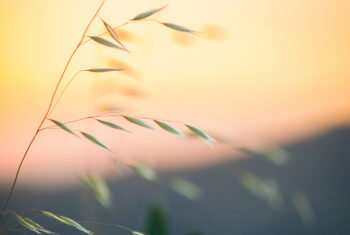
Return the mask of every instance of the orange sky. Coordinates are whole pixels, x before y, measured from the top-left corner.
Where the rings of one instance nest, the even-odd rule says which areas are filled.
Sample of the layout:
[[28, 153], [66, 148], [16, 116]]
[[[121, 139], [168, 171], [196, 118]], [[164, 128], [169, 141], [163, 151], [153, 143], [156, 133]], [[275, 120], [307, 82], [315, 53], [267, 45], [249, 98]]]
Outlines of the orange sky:
[[[280, 143], [307, 135], [341, 123], [348, 123], [350, 116], [350, 78], [350, 2], [339, 0], [282, 1], [278, 0], [194, 1], [172, 0], [165, 10], [153, 18], [178, 24], [200, 31], [205, 31], [205, 26], [211, 25], [216, 27], [220, 34], [217, 40], [184, 36], [152, 22], [141, 23], [124, 27], [133, 35], [124, 44], [132, 51], [132, 55], [98, 46], [92, 42], [83, 46], [73, 61], [66, 79], [78, 70], [93, 67], [106, 67], [111, 60], [120, 61], [134, 69], [132, 74], [113, 74], [94, 76], [83, 74], [76, 79], [51, 117], [65, 122], [95, 112], [99, 106], [112, 104], [122, 108], [129, 114], [185, 121], [224, 137], [235, 143]], [[0, 49], [1, 53], [0, 66], [0, 180], [6, 181], [12, 178], [21, 155], [45, 111], [49, 97], [68, 57], [81, 36], [83, 29], [98, 6], [99, 1], [91, 0], [62, 1], [31, 0], [4, 0], [0, 9]], [[121, 134], [102, 128], [94, 123], [83, 122], [79, 127], [94, 134], [107, 143], [127, 162], [132, 158], [145, 159], [153, 165], [165, 168], [198, 166], [221, 160], [233, 148], [218, 145], [217, 156], [202, 142], [179, 140], [173, 137], [136, 128], [133, 135]], [[20, 178], [21, 182], [40, 182], [44, 173], [49, 181], [62, 181], [88, 165], [96, 165], [102, 169], [109, 167], [108, 153], [57, 131], [48, 131], [41, 134], [29, 155]], [[125, 2], [108, 0], [100, 15], [112, 25], [117, 25], [145, 10], [162, 6], [167, 2], [132, 0]], [[143, 98], [126, 97], [115, 92], [126, 88], [142, 90]], [[104, 29], [97, 19], [88, 35], [96, 35]], [[107, 87], [112, 92], [101, 94], [101, 87]], [[127, 127], [134, 128], [118, 119], [114, 119]]]

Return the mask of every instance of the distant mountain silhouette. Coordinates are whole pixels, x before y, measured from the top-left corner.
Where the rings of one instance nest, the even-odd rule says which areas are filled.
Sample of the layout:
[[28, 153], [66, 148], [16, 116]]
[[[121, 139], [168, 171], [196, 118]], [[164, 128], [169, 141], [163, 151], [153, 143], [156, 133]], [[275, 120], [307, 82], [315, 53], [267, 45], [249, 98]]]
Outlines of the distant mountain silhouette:
[[[291, 157], [287, 166], [277, 166], [259, 156], [255, 156], [237, 161], [230, 161], [202, 169], [164, 173], [160, 173], [160, 179], [165, 182], [175, 176], [181, 176], [193, 182], [199, 186], [203, 193], [202, 197], [196, 201], [190, 200], [174, 192], [165, 184], [155, 184], [136, 176], [130, 177], [109, 183], [113, 192], [114, 207], [109, 212], [100, 207], [92, 200], [87, 201], [86, 196], [80, 189], [44, 194], [25, 191], [17, 189], [9, 207], [18, 213], [32, 208], [41, 208], [73, 218], [77, 218], [121, 224], [142, 231], [144, 223], [144, 216], [149, 204], [160, 199], [166, 207], [169, 215], [171, 234], [176, 235], [181, 235], [194, 231], [199, 231], [209, 235], [248, 235], [252, 234], [281, 235], [287, 234], [294, 235], [304, 234], [309, 235], [318, 234], [336, 235], [350, 234], [350, 127], [342, 127], [314, 137], [284, 147]], [[251, 172], [260, 178], [269, 177], [274, 178], [278, 183], [284, 200], [283, 204], [279, 210], [274, 210], [262, 199], [248, 191], [239, 181], [239, 176], [244, 172]], [[310, 201], [316, 216], [316, 224], [309, 226], [304, 224], [291, 202], [291, 195], [297, 190], [302, 190]], [[52, 230], [65, 234], [80, 234], [73, 230], [60, 226]], [[101, 228], [101, 231], [114, 231], [107, 234], [129, 234], [121, 230]], [[7, 188], [1, 188], [2, 195], [7, 192]], [[90, 214], [89, 218], [81, 214]]]

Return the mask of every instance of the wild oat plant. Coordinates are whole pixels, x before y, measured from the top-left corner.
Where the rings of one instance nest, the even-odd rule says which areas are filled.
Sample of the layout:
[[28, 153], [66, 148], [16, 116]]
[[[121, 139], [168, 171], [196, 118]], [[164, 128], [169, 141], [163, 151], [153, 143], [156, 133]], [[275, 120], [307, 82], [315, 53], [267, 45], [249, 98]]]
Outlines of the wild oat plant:
[[[68, 125], [84, 120], [88, 119], [109, 127], [123, 131], [128, 131], [117, 124], [104, 120], [104, 118], [118, 116], [124, 118], [131, 123], [149, 129], [156, 130], [156, 126], [162, 130], [182, 138], [186, 136], [168, 123], [174, 121], [154, 119], [147, 117], [134, 117], [113, 111], [85, 117], [67, 122], [62, 122], [50, 116], [65, 92], [77, 75], [83, 72], [88, 73], [101, 73], [116, 72], [126, 70], [123, 68], [92, 68], [79, 70], [68, 80], [67, 85], [62, 88], [62, 82], [66, 77], [66, 72], [69, 67], [72, 60], [82, 45], [91, 41], [106, 47], [118, 50], [122, 53], [130, 53], [119, 38], [116, 30], [126, 25], [144, 21], [160, 24], [170, 29], [185, 33], [198, 35], [199, 33], [193, 30], [171, 23], [158, 21], [150, 17], [164, 9], [166, 6], [141, 13], [118, 26], [114, 27], [107, 23], [99, 13], [106, 0], [103, 0], [87, 25], [78, 43], [67, 61], [50, 98], [48, 107], [39, 124], [24, 153], [18, 166], [16, 174], [5, 201], [2, 206], [0, 213], [0, 222], [5, 214], [12, 216], [12, 220], [15, 219], [23, 226], [23, 229], [14, 229], [8, 228], [8, 223], [5, 223], [0, 229], [0, 233], [17, 232], [21, 233], [28, 230], [38, 234], [57, 234], [46, 226], [41, 225], [32, 219], [6, 209], [14, 191], [18, 178], [27, 155], [39, 133], [48, 129], [58, 128], [79, 138], [84, 138], [96, 145], [111, 152], [113, 152], [96, 137], [84, 131], [72, 130]], [[79, 221], [44, 210], [32, 210], [41, 215], [47, 217], [57, 224], [62, 224], [73, 227], [83, 233], [91, 235], [95, 233], [84, 226], [89, 225], [94, 225], [109, 226], [128, 231], [133, 235], [142, 235], [142, 233], [118, 224], [109, 224], [98, 222]], [[93, 175], [89, 174], [87, 175], [78, 177], [82, 184], [88, 188], [102, 205], [107, 207], [110, 203], [110, 197], [108, 188], [101, 178]], [[178, 178], [171, 183], [174, 190], [190, 198], [196, 198], [199, 194], [199, 189], [194, 185], [184, 179]], [[155, 179], [155, 173], [144, 164], [137, 164], [135, 165], [124, 165], [139, 175], [151, 181]], [[176, 122], [185, 126], [194, 135], [200, 138], [212, 147], [215, 139], [200, 129], [190, 125], [180, 122]], [[93, 21], [100, 20], [105, 28], [105, 32], [96, 36], [87, 36], [87, 33]], [[108, 40], [103, 37], [108, 34], [113, 40]], [[58, 92], [60, 87], [62, 92]], [[155, 124], [150, 124], [151, 120]]]

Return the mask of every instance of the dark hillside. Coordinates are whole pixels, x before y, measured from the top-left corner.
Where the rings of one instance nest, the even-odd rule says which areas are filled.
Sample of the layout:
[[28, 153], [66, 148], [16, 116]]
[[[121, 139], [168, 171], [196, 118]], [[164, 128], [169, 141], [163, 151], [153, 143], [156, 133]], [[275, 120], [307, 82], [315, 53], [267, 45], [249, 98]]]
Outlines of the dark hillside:
[[[169, 173], [161, 174], [160, 179], [169, 179], [174, 175], [180, 175], [199, 185], [203, 192], [203, 196], [198, 201], [192, 201], [177, 194], [164, 185], [150, 183], [138, 177], [132, 177], [110, 183], [114, 197], [114, 207], [112, 211], [105, 211], [99, 208], [92, 210], [96, 206], [93, 202], [85, 205], [81, 202], [82, 192], [78, 189], [47, 194], [37, 194], [17, 189], [9, 207], [15, 211], [20, 212], [32, 208], [41, 208], [74, 218], [82, 218], [81, 213], [95, 211], [93, 220], [120, 224], [142, 230], [145, 212], [148, 205], [156, 200], [161, 199], [167, 207], [170, 220], [171, 234], [180, 235], [193, 231], [201, 231], [205, 234], [214, 235], [245, 235], [256, 234], [277, 235], [288, 234], [292, 235], [301, 234], [313, 235], [326, 234], [332, 234], [343, 235], [350, 234], [350, 128], [339, 128], [329, 132], [289, 146], [284, 146], [291, 156], [288, 166], [280, 167], [272, 164], [267, 160], [257, 156], [234, 162], [228, 162], [198, 170]], [[271, 177], [277, 181], [280, 187], [284, 202], [279, 210], [273, 210], [265, 201], [246, 190], [239, 182], [239, 175], [244, 172], [251, 172], [260, 178]], [[316, 225], [308, 226], [304, 224], [291, 203], [291, 195], [297, 190], [302, 190], [313, 206], [316, 216]], [[60, 230], [65, 229], [59, 226], [54, 230], [66, 234], [80, 234], [73, 230]], [[110, 230], [116, 232], [108, 234], [127, 234], [118, 230]], [[5, 192], [5, 187], [1, 187], [2, 196]]]

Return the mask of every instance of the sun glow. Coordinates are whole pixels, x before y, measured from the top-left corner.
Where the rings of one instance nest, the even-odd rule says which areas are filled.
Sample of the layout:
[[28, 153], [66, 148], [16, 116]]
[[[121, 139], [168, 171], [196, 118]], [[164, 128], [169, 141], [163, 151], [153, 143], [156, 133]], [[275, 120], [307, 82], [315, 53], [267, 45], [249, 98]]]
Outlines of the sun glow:
[[[350, 116], [350, 57], [350, 2], [341, 0], [285, 1], [268, 0], [263, 2], [255, 0], [241, 1], [195, 1], [177, 0], [153, 18], [166, 22], [173, 22], [201, 32], [203, 36], [183, 35], [154, 22], [143, 22], [126, 26], [119, 34], [132, 54], [104, 48], [91, 42], [84, 45], [74, 59], [64, 82], [78, 70], [94, 67], [124, 66], [129, 68], [129, 72], [95, 76], [83, 73], [77, 77], [52, 115], [58, 120], [69, 120], [112, 107], [140, 116], [159, 117], [193, 123], [236, 143], [251, 141], [278, 143], [301, 137], [332, 126], [349, 122]], [[50, 96], [67, 59], [80, 37], [84, 27], [100, 2], [93, 0], [62, 1], [26, 0], [11, 1], [4, 0], [0, 9], [0, 54], [0, 142], [0, 180], [10, 179], [28, 141], [45, 111]], [[84, 122], [82, 127], [99, 133], [106, 142], [111, 138], [116, 138], [119, 142], [110, 141], [127, 162], [134, 158], [145, 159], [156, 166], [166, 168], [197, 166], [221, 160], [225, 157], [215, 157], [206, 146], [194, 141], [188, 142], [137, 130], [133, 136], [101, 131], [97, 126]], [[76, 156], [66, 170], [70, 172], [81, 168], [88, 148], [57, 131], [43, 133], [37, 141], [23, 173], [28, 179], [39, 179], [35, 172], [41, 164], [49, 171], [55, 167], [66, 165], [72, 154]], [[161, 0], [152, 2], [136, 0], [124, 2], [108, 0], [100, 15], [111, 25], [118, 25], [146, 10], [165, 5]], [[103, 24], [96, 19], [88, 35], [97, 35], [103, 31]], [[232, 155], [232, 146], [218, 146], [219, 156]], [[98, 162], [102, 168], [109, 164], [107, 158]], [[144, 142], [145, 135], [150, 139]], [[135, 150], [135, 144], [141, 146]]]

